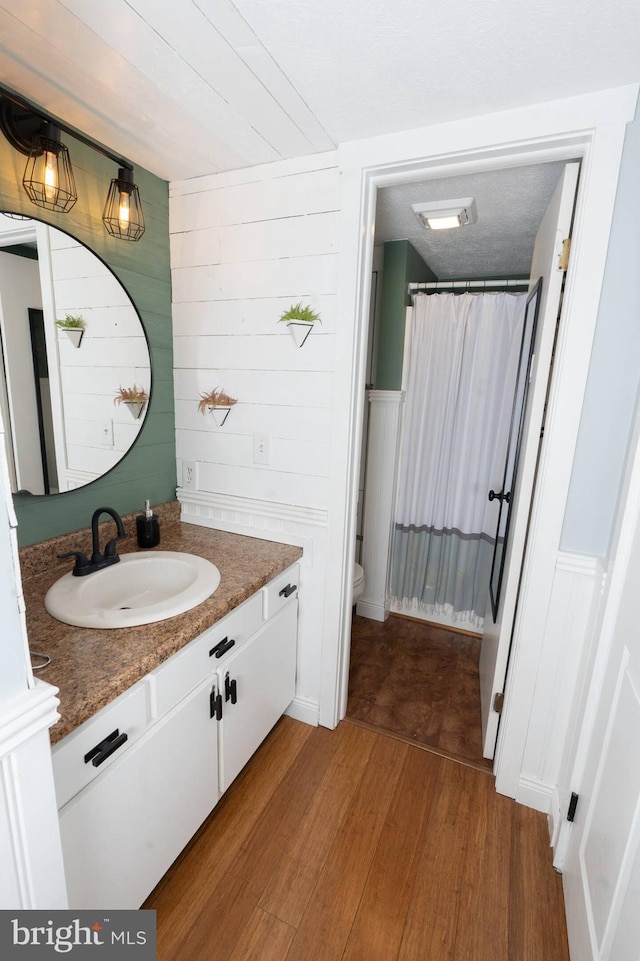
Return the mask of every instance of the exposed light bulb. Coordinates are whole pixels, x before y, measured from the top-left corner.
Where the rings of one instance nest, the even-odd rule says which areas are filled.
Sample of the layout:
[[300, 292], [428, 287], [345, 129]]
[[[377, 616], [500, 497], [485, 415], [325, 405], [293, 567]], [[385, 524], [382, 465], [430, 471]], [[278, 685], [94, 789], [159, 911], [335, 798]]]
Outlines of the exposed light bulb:
[[130, 192], [122, 189], [119, 194], [118, 217], [118, 223], [121, 229], [125, 230], [128, 228], [130, 221]]
[[44, 154], [44, 193], [46, 201], [50, 203], [54, 203], [56, 199], [58, 188], [58, 173], [57, 154], [50, 150], [46, 150]]

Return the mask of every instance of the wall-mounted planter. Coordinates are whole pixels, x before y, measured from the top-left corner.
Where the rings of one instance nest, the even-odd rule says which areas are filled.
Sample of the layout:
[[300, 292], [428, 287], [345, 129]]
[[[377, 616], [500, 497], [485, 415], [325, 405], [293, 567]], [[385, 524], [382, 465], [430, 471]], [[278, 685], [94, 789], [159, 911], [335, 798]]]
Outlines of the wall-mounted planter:
[[308, 305], [303, 305], [301, 301], [296, 304], [293, 304], [286, 310], [281, 315], [278, 322], [286, 324], [293, 339], [297, 347], [302, 347], [306, 341], [315, 322], [321, 323], [320, 315]]
[[201, 393], [201, 398], [197, 406], [200, 413], [204, 415], [205, 411], [209, 412], [218, 426], [223, 427], [232, 406], [237, 403], [237, 399], [226, 393], [223, 388], [216, 388], [208, 392]]
[[139, 420], [144, 409], [148, 401], [148, 396], [146, 391], [136, 385], [132, 387], [126, 388], [120, 387], [114, 399], [115, 406], [123, 405], [128, 408], [132, 416], [135, 420]]
[[286, 325], [297, 347], [302, 347], [306, 341], [313, 327], [313, 323], [310, 323], [302, 321], [290, 321]]
[[60, 330], [64, 332], [75, 348], [79, 348], [84, 334], [84, 328], [67, 328], [61, 327]]
[[136, 420], [140, 419], [142, 413], [146, 405], [146, 401], [123, 400], [122, 404], [129, 409], [130, 412], [134, 419]]
[[226, 420], [231, 409], [231, 406], [209, 406], [208, 409], [217, 426], [222, 427]]

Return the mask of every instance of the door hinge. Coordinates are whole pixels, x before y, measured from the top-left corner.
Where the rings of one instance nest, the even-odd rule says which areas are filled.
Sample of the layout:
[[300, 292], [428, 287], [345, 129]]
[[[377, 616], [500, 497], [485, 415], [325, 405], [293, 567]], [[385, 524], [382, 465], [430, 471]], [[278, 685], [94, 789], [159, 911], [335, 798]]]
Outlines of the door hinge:
[[579, 799], [579, 794], [572, 792], [569, 803], [567, 815], [566, 820], [573, 823], [575, 816], [577, 807]]
[[496, 713], [501, 714], [503, 709], [504, 697], [504, 693], [499, 692], [494, 695], [493, 702], [493, 709]]
[[558, 262], [558, 270], [566, 272], [568, 268], [571, 244], [571, 239], [570, 237], [563, 240]]

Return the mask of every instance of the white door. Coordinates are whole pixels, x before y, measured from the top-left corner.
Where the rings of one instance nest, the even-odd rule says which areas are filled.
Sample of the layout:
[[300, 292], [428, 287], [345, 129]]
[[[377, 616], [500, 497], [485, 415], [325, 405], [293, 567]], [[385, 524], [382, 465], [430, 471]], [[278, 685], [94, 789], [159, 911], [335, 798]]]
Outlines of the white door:
[[559, 845], [566, 846], [563, 880], [571, 957], [583, 961], [637, 961], [640, 956], [640, 703], [640, 631], [638, 625], [638, 586], [640, 582], [640, 444], [637, 445], [615, 557], [613, 561], [597, 661], [585, 715], [586, 722], [578, 749], [573, 788], [579, 795], [574, 823], [564, 822]]
[[487, 610], [480, 657], [480, 684], [484, 757], [494, 757], [500, 712], [495, 710], [495, 695], [503, 693], [526, 537], [541, 432], [544, 420], [546, 395], [565, 271], [560, 263], [563, 241], [569, 238], [580, 164], [576, 162], [567, 164], [538, 230], [530, 273], [532, 287], [542, 278], [539, 314], [524, 421], [515, 490], [511, 491], [511, 513], [508, 538], [504, 550], [504, 569], [497, 617], [494, 622], [490, 605]]

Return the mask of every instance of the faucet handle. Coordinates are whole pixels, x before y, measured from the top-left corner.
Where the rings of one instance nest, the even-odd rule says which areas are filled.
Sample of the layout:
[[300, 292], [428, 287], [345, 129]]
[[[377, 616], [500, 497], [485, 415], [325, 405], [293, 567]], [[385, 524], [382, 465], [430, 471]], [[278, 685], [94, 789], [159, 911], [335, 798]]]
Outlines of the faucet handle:
[[58, 559], [64, 559], [73, 557], [77, 558], [72, 572], [73, 575], [78, 576], [88, 573], [89, 565], [88, 559], [84, 553], [77, 551], [72, 551], [58, 555], [57, 556]]

